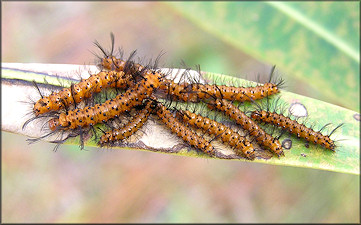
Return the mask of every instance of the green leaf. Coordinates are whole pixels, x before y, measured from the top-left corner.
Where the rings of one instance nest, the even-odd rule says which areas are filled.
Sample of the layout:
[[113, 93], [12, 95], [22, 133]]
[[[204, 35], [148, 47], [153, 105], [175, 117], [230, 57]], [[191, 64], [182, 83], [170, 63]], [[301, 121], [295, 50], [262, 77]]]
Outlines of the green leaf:
[[[305, 106], [308, 113], [308, 124], [315, 124], [315, 129], [319, 129], [324, 125], [328, 123], [332, 123], [334, 127], [342, 123], [345, 125], [336, 131], [334, 137], [337, 141], [336, 153], [311, 144], [309, 148], [305, 148], [305, 142], [294, 137], [290, 137], [293, 143], [291, 150], [285, 150], [285, 156], [280, 158], [274, 157], [270, 159], [256, 159], [251, 162], [256, 162], [270, 164], [312, 168], [352, 174], [359, 174], [360, 140], [359, 131], [360, 127], [359, 118], [359, 113], [324, 102], [295, 94], [282, 90], [279, 95], [282, 102], [289, 104], [297, 102]], [[6, 64], [2, 63], [2, 83], [3, 95], [8, 97], [2, 99], [3, 107], [2, 115], [3, 113], [2, 130], [15, 133], [22, 134], [32, 137], [38, 137], [43, 135], [39, 125], [30, 125], [24, 130], [21, 128], [25, 121], [31, 117], [32, 104], [28, 104], [30, 99], [36, 99], [40, 97], [35, 87], [30, 85], [28, 81], [36, 79], [41, 83], [45, 83], [54, 76], [45, 74], [46, 70], [55, 71], [58, 78], [54, 82], [55, 85], [63, 84], [77, 77], [73, 72], [72, 76], [63, 76], [72, 71], [79, 71], [80, 67], [86, 74], [88, 69], [73, 65], [53, 65], [31, 64]], [[148, 124], [140, 138], [136, 138], [125, 144], [123, 149], [144, 150], [188, 156], [201, 157], [209, 158], [206, 154], [199, 154], [194, 151], [189, 151], [175, 135], [171, 134], [167, 128], [153, 120], [148, 120]], [[219, 84], [224, 83], [230, 83], [234, 85], [249, 84], [249, 81], [218, 74], [204, 73], [204, 77]], [[79, 138], [68, 140], [67, 144], [79, 144]], [[85, 143], [86, 146], [96, 146], [96, 141], [90, 140]], [[221, 151], [229, 150], [223, 145], [217, 145], [217, 149]], [[205, 107], [198, 110], [203, 113], [209, 113]], [[281, 141], [289, 137], [283, 134]], [[241, 161], [246, 161], [242, 159], [235, 159]]]
[[[182, 15], [188, 18], [196, 25], [210, 34], [214, 35], [221, 40], [250, 55], [269, 64], [275, 64], [284, 71], [285, 81], [291, 81], [296, 78], [309, 86], [302, 89], [313, 91], [308, 96], [316, 98], [354, 110], [359, 110], [360, 82], [360, 53], [359, 49], [360, 31], [359, 27], [360, 9], [359, 2], [271, 2], [173, 2], [167, 3]], [[293, 90], [300, 87], [287, 87]], [[289, 83], [299, 84], [296, 80]]]

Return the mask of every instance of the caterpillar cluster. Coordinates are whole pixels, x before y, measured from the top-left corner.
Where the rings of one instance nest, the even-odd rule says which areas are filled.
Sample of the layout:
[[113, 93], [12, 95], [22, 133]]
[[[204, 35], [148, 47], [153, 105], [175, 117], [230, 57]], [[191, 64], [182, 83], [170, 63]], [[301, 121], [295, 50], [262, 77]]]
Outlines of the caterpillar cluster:
[[129, 89], [124, 93], [117, 95], [114, 99], [110, 99], [105, 102], [101, 104], [96, 104], [95, 106], [91, 107], [88, 106], [82, 109], [71, 110], [65, 113], [61, 113], [58, 118], [51, 119], [49, 122], [49, 126], [52, 131], [59, 129], [65, 130], [70, 129], [75, 129], [81, 127], [93, 126], [99, 123], [107, 121], [118, 116], [122, 113], [129, 111], [134, 107], [141, 104], [146, 97], [150, 97], [154, 90], [159, 87], [161, 80], [160, 74], [153, 71], [148, 71], [146, 70], [140, 82], [136, 84], [134, 88]]
[[181, 109], [177, 111], [181, 115], [182, 119], [192, 126], [199, 128], [203, 130], [209, 134], [221, 139], [224, 143], [228, 143], [231, 146], [236, 150], [236, 154], [243, 154], [249, 159], [255, 159], [255, 150], [252, 144], [244, 137], [239, 134], [239, 133], [224, 125], [223, 124], [211, 119], [191, 112], [187, 110], [181, 110]]
[[[172, 100], [188, 102], [199, 102], [212, 96], [229, 100], [242, 102], [254, 100], [258, 100], [264, 98], [268, 95], [278, 94], [279, 90], [279, 87], [283, 84], [283, 80], [278, 81], [277, 83], [273, 83], [269, 82], [263, 85], [259, 85], [254, 87], [235, 87], [223, 85], [215, 85], [195, 83], [188, 83], [184, 82], [180, 84], [173, 81], [169, 79], [163, 79], [163, 83], [160, 85], [160, 89], [166, 92], [170, 96]], [[112, 70], [113, 69], [118, 72], [122, 72], [126, 62], [120, 59], [113, 56], [106, 56], [102, 58], [98, 66], [101, 68], [108, 70]], [[134, 64], [135, 71], [139, 71], [144, 68], [141, 64]], [[273, 67], [270, 76], [270, 82], [272, 77], [275, 67]]]
[[115, 143], [117, 141], [121, 141], [126, 139], [129, 137], [141, 128], [147, 120], [149, 116], [155, 108], [154, 103], [153, 101], [147, 101], [143, 109], [136, 114], [131, 120], [122, 127], [118, 129], [113, 129], [110, 131], [106, 132], [100, 137], [99, 144], [101, 146], [111, 145]]
[[211, 144], [206, 140], [200, 136], [198, 135], [188, 127], [183, 124], [175, 118], [167, 108], [163, 104], [159, 103], [158, 104], [156, 110], [157, 115], [160, 120], [174, 133], [179, 137], [181, 137], [184, 141], [205, 153], [211, 156], [215, 156], [215, 150]]
[[[243, 102], [248, 101], [252, 102], [279, 93], [283, 81], [272, 82], [274, 67], [271, 72], [269, 82], [262, 85], [247, 87], [238, 87], [210, 84], [202, 84], [198, 82], [183, 82], [177, 83], [166, 77], [169, 75], [157, 68], [158, 57], [152, 67], [150, 63], [146, 65], [133, 61], [135, 50], [127, 60], [114, 56], [114, 37], [111, 33], [112, 48], [109, 53], [102, 48], [99, 43], [95, 42], [96, 46], [102, 51], [103, 55], [100, 59], [98, 66], [102, 71], [62, 90], [40, 98], [33, 107], [34, 118], [51, 117], [47, 122], [50, 132], [47, 136], [60, 132], [70, 132], [67, 138], [58, 141], [61, 142], [70, 137], [81, 136], [87, 131], [100, 124], [105, 124], [134, 109], [138, 112], [131, 120], [122, 127], [112, 129], [104, 133], [98, 141], [99, 146], [114, 146], [117, 141], [124, 141], [141, 128], [151, 115], [157, 116], [160, 121], [187, 144], [212, 157], [217, 157], [221, 154], [212, 146], [211, 142], [198, 134], [192, 129], [197, 128], [231, 146], [237, 156], [241, 156], [251, 160], [257, 157], [255, 149], [247, 136], [258, 144], [279, 157], [284, 155], [282, 146], [278, 139], [269, 134], [255, 122], [260, 121], [281, 126], [286, 130], [309, 141], [320, 144], [329, 149], [334, 150], [335, 146], [329, 136], [326, 137], [301, 124], [296, 125], [290, 118], [266, 111], [254, 111], [249, 117], [235, 105], [233, 101]], [[209, 109], [222, 112], [226, 116], [237, 123], [248, 134], [243, 137], [237, 132], [223, 124], [211, 119], [186, 110], [177, 109], [175, 114], [159, 101], [165, 95], [166, 100], [197, 103], [202, 102], [206, 103]], [[109, 88], [123, 91], [114, 97], [97, 104], [78, 108], [70, 109], [69, 106], [77, 104]], [[184, 75], [188, 75], [186, 70]]]
[[102, 71], [96, 74], [92, 74], [88, 79], [81, 80], [78, 84], [72, 84], [71, 87], [62, 89], [61, 91], [52, 93], [48, 96], [42, 96], [34, 105], [33, 110], [36, 116], [37, 115], [59, 110], [74, 104], [79, 103], [86, 99], [90, 98], [94, 93], [98, 93], [107, 88], [115, 88], [126, 89], [132, 86], [134, 82], [134, 78], [131, 73], [125, 69], [122, 71]]
[[240, 125], [252, 135], [260, 145], [270, 149], [273, 152], [279, 157], [285, 154], [283, 152], [282, 146], [278, 140], [267, 133], [255, 122], [251, 119], [243, 112], [237, 107], [233, 104], [227, 100], [223, 99], [216, 99], [209, 102], [207, 106], [211, 109], [216, 109], [222, 112], [226, 115], [233, 119], [236, 123]]

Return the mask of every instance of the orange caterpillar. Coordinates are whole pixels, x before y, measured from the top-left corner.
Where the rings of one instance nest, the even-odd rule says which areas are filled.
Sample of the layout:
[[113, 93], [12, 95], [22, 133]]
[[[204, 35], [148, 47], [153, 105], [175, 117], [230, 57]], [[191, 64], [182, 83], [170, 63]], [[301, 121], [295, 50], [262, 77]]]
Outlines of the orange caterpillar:
[[[215, 98], [241, 102], [261, 99], [269, 95], [275, 94], [279, 92], [279, 87], [285, 82], [281, 79], [276, 84], [271, 82], [274, 73], [275, 65], [271, 71], [269, 81], [263, 85], [259, 85], [254, 87], [237, 87], [222, 85], [216, 85], [193, 83], [189, 84], [187, 83], [177, 84], [170, 80], [166, 80], [166, 82], [159, 88], [162, 89], [167, 90], [168, 94], [175, 100], [198, 102], [203, 99], [206, 99], [211, 97]], [[198, 66], [198, 72], [200, 75], [200, 70]]]
[[157, 103], [156, 111], [157, 115], [169, 129], [179, 137], [181, 137], [184, 141], [205, 153], [211, 156], [215, 156], [216, 154], [215, 150], [211, 144], [206, 140], [198, 135], [188, 127], [178, 121], [164, 105], [160, 103]]
[[187, 102], [199, 102], [200, 100], [209, 98], [210, 96], [214, 96], [219, 99], [221, 98], [229, 100], [235, 100], [241, 102], [261, 99], [269, 95], [275, 94], [279, 92], [278, 84], [268, 83], [262, 85], [254, 87], [235, 87], [223, 85], [195, 84], [186, 84], [188, 83], [177, 84], [170, 80], [165, 80], [165, 82], [161, 85], [160, 89], [166, 90], [167, 94], [174, 100], [179, 100]]
[[251, 119], [237, 107], [227, 100], [223, 99], [217, 99], [209, 102], [207, 106], [211, 109], [217, 109], [221, 111], [232, 119], [236, 121], [237, 124], [242, 125], [243, 129], [248, 130], [250, 135], [254, 136], [257, 142], [262, 146], [267, 147], [279, 157], [284, 155], [282, 147], [278, 140], [274, 138], [270, 135], [265, 132], [262, 128], [258, 126], [258, 124]]
[[54, 92], [48, 96], [44, 96], [37, 101], [34, 105], [33, 110], [36, 116], [52, 111], [56, 111], [84, 100], [91, 97], [93, 93], [99, 93], [103, 88], [114, 87], [124, 89], [128, 88], [130, 84], [132, 79], [132, 75], [122, 72], [108, 71], [110, 72], [102, 71], [97, 74], [93, 74], [87, 79], [82, 80], [78, 83], [73, 85], [69, 88], [65, 88], [58, 92]]
[[59, 129], [64, 130], [71, 129], [75, 129], [81, 127], [92, 126], [99, 123], [108, 121], [108, 120], [113, 118], [124, 112], [129, 111], [134, 107], [141, 104], [145, 98], [149, 97], [160, 85], [162, 81], [162, 77], [154, 71], [146, 70], [142, 72], [143, 76], [142, 80], [137, 83], [133, 88], [129, 89], [124, 93], [117, 96], [113, 99], [108, 100], [101, 104], [96, 104], [95, 106], [91, 107], [88, 106], [83, 109], [78, 109], [71, 111], [71, 110], [65, 113], [61, 113], [58, 118], [51, 119], [49, 122], [49, 126], [52, 131]]
[[302, 138], [309, 142], [320, 145], [324, 147], [333, 151], [336, 146], [330, 138], [331, 134], [338, 128], [343, 124], [338, 125], [329, 135], [324, 135], [320, 132], [325, 126], [321, 130], [317, 132], [312, 129], [307, 127], [304, 125], [299, 123], [295, 120], [293, 120], [283, 115], [272, 112], [262, 110], [258, 111], [252, 111], [251, 118], [257, 121], [272, 124], [286, 130], [291, 133], [296, 135], [298, 138]]
[[214, 135], [219, 138], [225, 143], [227, 143], [231, 146], [235, 148], [237, 156], [242, 153], [249, 159], [255, 159], [255, 151], [252, 144], [249, 142], [242, 136], [238, 133], [234, 131], [230, 128], [218, 122], [202, 116], [198, 115], [187, 110], [177, 110], [182, 116], [183, 120], [193, 126], [201, 129], [212, 135]]
[[117, 141], [126, 139], [129, 137], [141, 128], [147, 120], [152, 111], [154, 107], [152, 101], [148, 101], [145, 106], [145, 108], [138, 112], [137, 113], [128, 123], [121, 128], [119, 129], [114, 129], [105, 133], [101, 137], [98, 144], [101, 146], [108, 145], [110, 145]]

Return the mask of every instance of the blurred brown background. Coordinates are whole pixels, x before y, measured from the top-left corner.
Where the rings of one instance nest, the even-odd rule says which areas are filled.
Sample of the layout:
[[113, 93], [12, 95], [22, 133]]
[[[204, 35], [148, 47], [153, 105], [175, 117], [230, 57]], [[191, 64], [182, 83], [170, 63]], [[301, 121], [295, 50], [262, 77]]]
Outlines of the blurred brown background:
[[[9, 222], [360, 222], [359, 176], [309, 169], [275, 166], [253, 163], [192, 158], [139, 151], [107, 150], [87, 147], [87, 151], [80, 151], [77, 146], [63, 146], [56, 152], [51, 151], [54, 146], [43, 142], [27, 146], [26, 137], [2, 132], [2, 222]], [[204, 32], [177, 13], [165, 3], [151, 2], [110, 2], [106, 3], [88, 2], [4, 2], [2, 6], [2, 62], [92, 64], [96, 57], [89, 51], [97, 51], [92, 42], [97, 40], [106, 47], [110, 47], [109, 32], [114, 32], [117, 46], [123, 47], [126, 54], [138, 48], [138, 56], [156, 57], [162, 50], [166, 52], [160, 64], [166, 67], [179, 67], [181, 59], [191, 66], [200, 63], [202, 70], [232, 75], [245, 75], [267, 74], [270, 67], [248, 56]]]

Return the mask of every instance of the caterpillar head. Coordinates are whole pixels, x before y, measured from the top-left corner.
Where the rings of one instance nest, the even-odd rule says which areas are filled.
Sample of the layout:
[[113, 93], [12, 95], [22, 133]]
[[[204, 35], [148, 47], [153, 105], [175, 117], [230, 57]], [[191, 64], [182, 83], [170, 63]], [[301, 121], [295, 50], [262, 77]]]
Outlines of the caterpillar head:
[[45, 99], [45, 98], [38, 101], [34, 104], [34, 106], [33, 110], [36, 116], [40, 115], [41, 114], [45, 113], [50, 109], [49, 104], [50, 103], [49, 99]]
[[55, 118], [54, 118], [50, 120], [49, 119], [48, 125], [49, 123], [49, 129], [50, 127], [51, 131], [55, 131], [60, 126], [59, 119]]
[[251, 143], [250, 145], [245, 147], [246, 148], [245, 153], [245, 154], [247, 158], [252, 160], [254, 159], [256, 155], [255, 156], [255, 151], [253, 146]]

